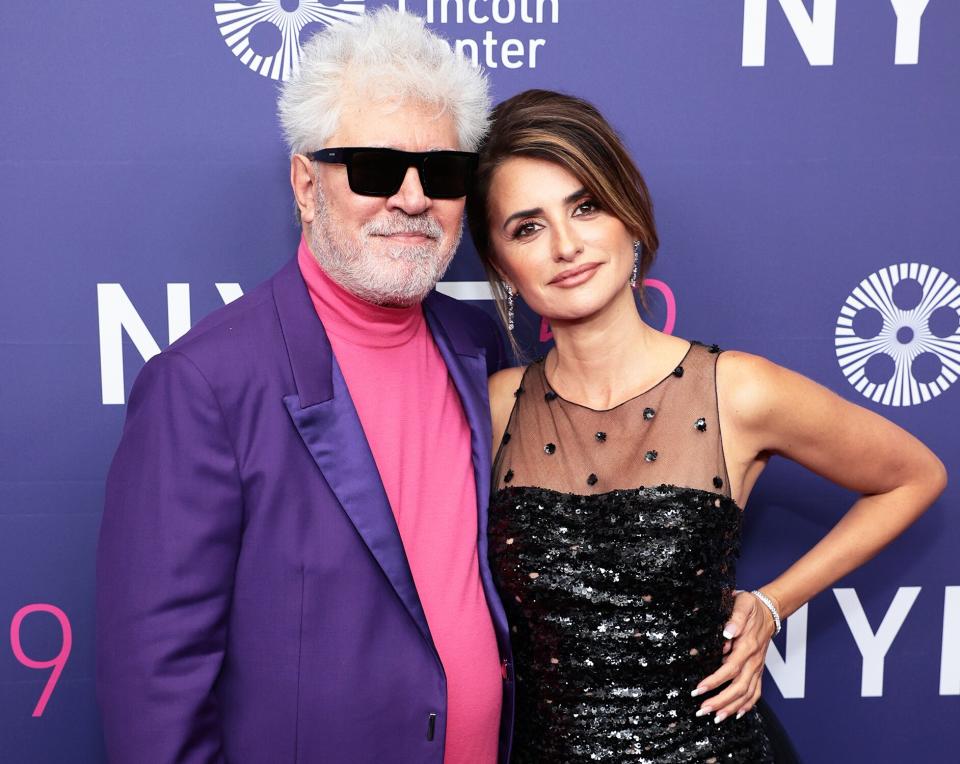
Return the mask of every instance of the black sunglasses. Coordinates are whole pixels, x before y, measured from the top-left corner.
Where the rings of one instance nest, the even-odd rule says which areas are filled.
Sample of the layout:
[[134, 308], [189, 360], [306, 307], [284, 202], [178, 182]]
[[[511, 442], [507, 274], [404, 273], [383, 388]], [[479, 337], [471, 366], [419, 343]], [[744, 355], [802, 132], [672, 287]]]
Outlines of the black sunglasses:
[[422, 152], [410, 152], [386, 148], [351, 148], [327, 148], [306, 154], [313, 161], [346, 165], [349, 186], [354, 193], [367, 196], [390, 196], [398, 192], [401, 187], [408, 168], [412, 166], [417, 168], [420, 182], [426, 196], [439, 199], [459, 198], [466, 195], [471, 184], [477, 161], [477, 153], [445, 150]]

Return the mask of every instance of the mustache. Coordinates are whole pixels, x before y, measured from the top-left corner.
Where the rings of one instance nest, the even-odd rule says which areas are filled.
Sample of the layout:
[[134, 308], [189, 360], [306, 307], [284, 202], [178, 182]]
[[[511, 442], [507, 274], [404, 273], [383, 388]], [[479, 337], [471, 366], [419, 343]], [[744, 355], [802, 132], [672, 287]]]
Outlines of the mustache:
[[443, 235], [443, 230], [438, 221], [429, 215], [415, 216], [409, 216], [400, 214], [389, 218], [370, 221], [362, 226], [361, 233], [367, 236], [388, 236], [398, 234], [418, 234], [434, 239], [440, 239]]

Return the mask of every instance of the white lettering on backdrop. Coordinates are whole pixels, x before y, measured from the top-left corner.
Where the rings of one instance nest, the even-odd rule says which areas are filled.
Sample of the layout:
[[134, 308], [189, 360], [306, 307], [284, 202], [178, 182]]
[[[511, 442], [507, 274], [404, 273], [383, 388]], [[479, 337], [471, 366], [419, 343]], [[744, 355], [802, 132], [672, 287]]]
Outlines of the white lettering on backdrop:
[[540, 37], [499, 39], [489, 25], [526, 24], [536, 26], [559, 23], [560, 0], [397, 0], [398, 9], [422, 15], [428, 24], [451, 24], [484, 27], [482, 35], [467, 36], [453, 40], [454, 49], [477, 65], [482, 65], [488, 69], [504, 68], [508, 69], [537, 68], [537, 53], [546, 45], [547, 39]]
[[[145, 362], [160, 352], [160, 347], [121, 285], [116, 283], [102, 283], [97, 285], [102, 404], [123, 404], [125, 400], [123, 361], [123, 332], [127, 335]], [[191, 325], [190, 296], [190, 285], [185, 283], [169, 283], [167, 289], [168, 340], [172, 344], [187, 332]], [[225, 305], [243, 295], [238, 283], [216, 283], [216, 287]]]
[[[779, 4], [803, 52], [811, 66], [832, 66], [834, 61], [837, 0], [813, 0], [812, 13], [808, 13], [803, 0], [779, 0]], [[919, 60], [921, 18], [930, 0], [890, 0], [896, 19], [896, 31], [894, 61], [895, 65], [916, 65]], [[768, 0], [744, 0], [744, 11], [742, 49], [742, 67], [761, 67], [765, 65], [766, 55], [766, 30], [768, 14]]]

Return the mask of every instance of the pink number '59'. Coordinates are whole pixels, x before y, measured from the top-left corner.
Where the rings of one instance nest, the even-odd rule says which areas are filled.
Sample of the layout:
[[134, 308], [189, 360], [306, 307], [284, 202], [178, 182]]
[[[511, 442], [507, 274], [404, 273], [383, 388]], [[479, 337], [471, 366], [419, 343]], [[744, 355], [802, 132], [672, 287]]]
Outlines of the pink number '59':
[[[31, 716], [40, 718], [61, 675], [70, 653], [72, 645], [72, 631], [68, 617], [62, 610], [53, 605], [42, 603], [34, 603], [22, 607], [13, 617], [10, 628], [11, 645], [15, 656], [20, 663], [29, 668], [38, 670], [53, 668], [34, 710]], [[36, 612], [44, 612], [52, 614], [58, 620], [62, 634], [62, 642], [60, 652], [50, 660], [40, 661], [29, 658], [23, 650], [20, 638], [21, 625], [26, 616]]]

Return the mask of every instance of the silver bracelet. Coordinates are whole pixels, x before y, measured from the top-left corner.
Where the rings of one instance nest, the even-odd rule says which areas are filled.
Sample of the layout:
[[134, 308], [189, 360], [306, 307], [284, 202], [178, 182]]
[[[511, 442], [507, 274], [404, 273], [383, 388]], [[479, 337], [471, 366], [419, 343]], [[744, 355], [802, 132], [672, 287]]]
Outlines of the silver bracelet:
[[756, 597], [771, 613], [775, 626], [774, 636], [778, 635], [781, 630], [781, 621], [779, 613], [773, 601], [765, 594], [758, 590], [752, 590], [750, 593]]

